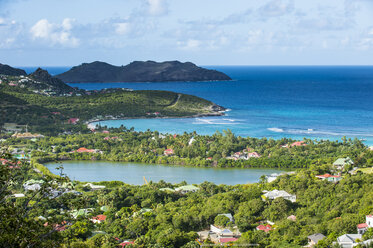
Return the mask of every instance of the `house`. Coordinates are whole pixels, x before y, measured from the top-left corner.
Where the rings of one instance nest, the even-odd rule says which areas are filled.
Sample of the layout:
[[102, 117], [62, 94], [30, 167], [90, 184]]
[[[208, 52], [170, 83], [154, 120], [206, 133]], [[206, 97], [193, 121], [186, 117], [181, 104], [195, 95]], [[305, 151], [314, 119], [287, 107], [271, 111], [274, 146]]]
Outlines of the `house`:
[[308, 144], [305, 144], [305, 141], [296, 141], [298, 142], [294, 142], [289, 146], [292, 147], [305, 146]]
[[367, 215], [366, 217], [366, 221], [367, 222], [363, 223], [357, 225], [357, 230], [358, 234], [364, 234], [368, 229], [369, 228], [373, 228], [373, 215]]
[[180, 193], [184, 194], [192, 192], [195, 192], [199, 190], [199, 188], [193, 185], [186, 185], [184, 186], [183, 186], [176, 188], [175, 189], [176, 192], [180, 192]]
[[362, 224], [358, 224], [357, 227], [357, 233], [359, 234], [363, 234], [367, 231], [368, 227], [368, 224], [366, 223], [360, 223]]
[[134, 244], [134, 241], [125, 241], [119, 244], [119, 246], [123, 248], [124, 247], [128, 245], [130, 245]]
[[223, 229], [223, 230], [213, 225], [210, 225], [210, 233], [212, 233], [216, 234], [218, 238], [233, 238], [235, 236], [233, 232], [228, 229]]
[[107, 217], [106, 215], [98, 215], [93, 217], [92, 216], [91, 220], [93, 223], [97, 223], [99, 224], [105, 221]]
[[247, 154], [247, 158], [259, 158], [262, 156], [256, 152], [252, 152]]
[[21, 193], [17, 193], [12, 195], [14, 196], [12, 197], [19, 198], [25, 197], [25, 195]]
[[43, 180], [36, 180], [32, 179], [30, 180], [29, 180], [23, 184], [24, 189], [29, 191], [33, 191], [40, 190], [41, 186], [44, 182]]
[[189, 140], [188, 144], [190, 147], [195, 140], [194, 137], [193, 137]]
[[230, 219], [228, 220], [233, 223], [234, 223], [234, 219], [231, 213], [226, 213], [224, 214], [218, 214], [218, 216], [225, 216]]
[[164, 155], [167, 156], [169, 156], [174, 154], [174, 150], [172, 149], [167, 149], [164, 151]]
[[344, 158], [338, 158], [333, 164], [337, 169], [342, 170], [343, 170], [345, 165], [352, 165], [355, 163], [348, 157]]
[[326, 174], [322, 175], [316, 175], [316, 177], [320, 179], [325, 180], [332, 182], [337, 182], [341, 180], [342, 179], [341, 175], [333, 175], [329, 174]]
[[268, 232], [272, 230], [273, 230], [271, 226], [272, 225], [266, 224], [268, 225], [262, 225], [262, 224], [258, 226], [257, 225], [256, 230], [261, 231]]
[[312, 247], [316, 245], [319, 241], [325, 238], [325, 236], [324, 235], [320, 233], [315, 233], [317, 234], [313, 234], [309, 236], [308, 237], [308, 246], [306, 247]]
[[100, 151], [96, 149], [89, 149], [82, 147], [80, 148], [74, 152], [83, 153], [96, 153]]
[[238, 240], [238, 238], [231, 237], [233, 238], [220, 238], [219, 241], [220, 244], [223, 245], [226, 243], [230, 242], [234, 242]]
[[[360, 234], [345, 234], [337, 238], [337, 242], [340, 247], [345, 248], [351, 248], [357, 245], [362, 239], [362, 235]], [[336, 242], [332, 243], [335, 244], [335, 243]]]
[[373, 146], [370, 146], [368, 149], [371, 151], [373, 151]]
[[69, 123], [67, 124], [74, 124], [74, 125], [78, 123], [80, 119], [78, 118], [69, 118], [67, 122]]
[[275, 190], [267, 192], [265, 192], [265, 194], [261, 197], [265, 200], [273, 200], [277, 198], [281, 197], [292, 202], [296, 202], [296, 195], [292, 195], [283, 190], [279, 190], [275, 189]]

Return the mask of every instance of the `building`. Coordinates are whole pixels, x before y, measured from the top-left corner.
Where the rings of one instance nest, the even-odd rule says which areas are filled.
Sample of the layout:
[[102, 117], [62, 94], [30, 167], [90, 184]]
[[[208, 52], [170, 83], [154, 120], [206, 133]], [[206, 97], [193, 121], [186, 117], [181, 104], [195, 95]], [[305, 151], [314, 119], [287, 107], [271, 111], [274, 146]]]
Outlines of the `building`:
[[[362, 235], [360, 234], [345, 234], [337, 238], [337, 242], [340, 247], [345, 248], [351, 248], [357, 245], [358, 245], [359, 242], [362, 241]], [[333, 244], [335, 244], [334, 242]]]
[[180, 192], [180, 193], [184, 194], [192, 192], [195, 192], [199, 190], [199, 188], [193, 185], [186, 185], [184, 186], [183, 186], [176, 188], [175, 189], [176, 192]]
[[364, 234], [368, 229], [369, 228], [373, 228], [373, 215], [367, 215], [366, 217], [366, 221], [367, 222], [363, 223], [357, 225], [357, 230], [358, 234]]
[[74, 152], [83, 153], [96, 153], [100, 152], [99, 150], [95, 149], [89, 149], [82, 147], [80, 148]]
[[332, 182], [337, 182], [341, 180], [342, 179], [341, 175], [333, 175], [329, 174], [326, 174], [322, 175], [316, 175], [316, 177], [320, 179], [325, 180]]
[[172, 149], [167, 149], [164, 151], [164, 155], [167, 156], [169, 156], [174, 154], [174, 150]]
[[91, 183], [88, 183], [82, 186], [86, 187], [90, 187], [92, 191], [103, 189], [107, 188], [105, 187], [107, 186], [99, 185], [95, 185]]
[[223, 245], [230, 242], [234, 242], [238, 240], [238, 238], [237, 238], [231, 237], [233, 238], [220, 238], [219, 241], [220, 244]]
[[313, 234], [309, 236], [308, 237], [308, 246], [306, 247], [312, 247], [316, 245], [319, 241], [325, 238], [325, 236], [324, 235], [320, 233], [315, 233], [317, 234]]
[[352, 165], [355, 163], [348, 157], [344, 158], [338, 158], [333, 164], [337, 169], [342, 170], [344, 169], [344, 166], [348, 165]]
[[74, 125], [78, 123], [80, 119], [78, 118], [69, 118], [67, 122], [69, 123], [67, 124], [74, 124]]
[[287, 217], [287, 219], [295, 222], [297, 219], [298, 218], [294, 215], [291, 215]]
[[270, 226], [272, 225], [266, 224], [268, 225], [262, 225], [262, 224], [258, 226], [257, 225], [256, 230], [261, 231], [268, 232], [274, 229]]
[[298, 142], [294, 142], [289, 146], [292, 147], [305, 146], [308, 144], [305, 144], [305, 141], [296, 141]]
[[248, 160], [250, 158], [260, 158], [261, 156], [259, 153], [255, 152], [250, 152], [252, 153], [248, 153], [247, 156]]
[[91, 220], [93, 223], [97, 223], [99, 224], [105, 221], [107, 217], [106, 215], [98, 215], [93, 217], [92, 216]]
[[296, 202], [296, 195], [292, 195], [283, 190], [278, 190], [276, 189], [272, 191], [263, 191], [266, 193], [261, 197], [265, 200], [273, 200], [277, 198], [281, 197], [292, 202]]

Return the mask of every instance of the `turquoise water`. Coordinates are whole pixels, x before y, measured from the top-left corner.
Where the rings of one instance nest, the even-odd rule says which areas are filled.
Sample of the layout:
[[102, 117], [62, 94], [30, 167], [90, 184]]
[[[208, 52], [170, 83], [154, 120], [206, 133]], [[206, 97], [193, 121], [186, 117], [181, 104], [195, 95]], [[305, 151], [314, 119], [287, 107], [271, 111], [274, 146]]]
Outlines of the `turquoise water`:
[[[345, 136], [352, 138], [364, 139], [366, 144], [373, 145], [373, 67], [368, 66], [247, 66], [206, 66], [210, 68], [220, 70], [235, 80], [224, 82], [126, 83], [93, 83], [69, 84], [73, 86], [88, 89], [98, 89], [116, 87], [123, 87], [138, 90], [167, 90], [200, 96], [232, 110], [222, 117], [188, 118], [178, 119], [126, 120], [106, 121], [99, 124], [115, 127], [122, 125], [135, 128], [135, 130], [144, 131], [148, 129], [160, 131], [164, 133], [179, 133], [196, 131], [200, 134], [210, 134], [230, 128], [237, 136], [266, 137], [278, 139], [285, 137], [300, 139], [304, 137], [315, 139], [328, 139], [335, 140]], [[67, 70], [70, 68], [49, 68], [53, 75]], [[33, 68], [27, 68], [30, 72]]]
[[[149, 181], [157, 182], [161, 180], [172, 183], [179, 183], [185, 180], [187, 183], [198, 184], [207, 181], [217, 184], [225, 184], [230, 185], [251, 183], [258, 182], [261, 175], [269, 175], [273, 173], [280, 173], [284, 171], [273, 169], [225, 169], [207, 168], [185, 167], [168, 166], [162, 165], [134, 163], [106, 162], [88, 161], [70, 161], [62, 163], [64, 167], [64, 173], [73, 180], [94, 182], [115, 180], [124, 182], [129, 184], [140, 185], [144, 183], [143, 176]], [[52, 173], [60, 174], [56, 167], [61, 165], [61, 163], [49, 163], [45, 165]]]

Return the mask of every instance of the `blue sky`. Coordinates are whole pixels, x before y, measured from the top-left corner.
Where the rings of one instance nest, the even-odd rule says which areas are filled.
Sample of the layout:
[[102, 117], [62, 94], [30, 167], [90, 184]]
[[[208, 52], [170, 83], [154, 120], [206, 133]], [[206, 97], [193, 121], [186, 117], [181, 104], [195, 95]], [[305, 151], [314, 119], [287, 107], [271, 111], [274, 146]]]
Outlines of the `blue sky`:
[[5, 63], [15, 66], [68, 66], [98, 60], [118, 65], [126, 64], [134, 60], [153, 60], [157, 61], [172, 60], [191, 61], [200, 65], [373, 65], [373, 0], [200, 0], [35, 0], [0, 0], [0, 63]]

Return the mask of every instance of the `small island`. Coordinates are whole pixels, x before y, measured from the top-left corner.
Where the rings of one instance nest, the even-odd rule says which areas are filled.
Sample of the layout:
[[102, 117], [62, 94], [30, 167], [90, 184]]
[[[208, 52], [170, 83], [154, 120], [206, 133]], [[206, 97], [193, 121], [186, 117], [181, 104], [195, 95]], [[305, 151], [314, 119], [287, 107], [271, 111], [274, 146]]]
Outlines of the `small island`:
[[193, 82], [200, 81], [222, 81], [231, 80], [230, 77], [223, 73], [215, 70], [211, 70], [199, 67], [189, 61], [184, 63], [177, 61], [156, 62], [152, 61], [135, 61], [125, 66], [115, 66], [104, 62], [97, 61], [90, 63], [84, 63], [78, 66], [73, 67], [68, 71], [55, 76], [66, 83], [84, 83], [88, 82], [92, 83], [115, 82], [166, 82], [189, 81]]

